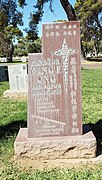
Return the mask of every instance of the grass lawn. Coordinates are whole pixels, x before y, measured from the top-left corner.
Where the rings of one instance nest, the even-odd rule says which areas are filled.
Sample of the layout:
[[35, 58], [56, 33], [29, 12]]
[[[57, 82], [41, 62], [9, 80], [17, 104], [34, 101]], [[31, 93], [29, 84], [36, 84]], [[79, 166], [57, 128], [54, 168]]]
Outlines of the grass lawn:
[[[102, 180], [102, 163], [100, 164], [94, 165], [94, 168], [89, 168], [88, 166], [84, 166], [80, 168], [76, 169], [75, 168], [69, 169], [61, 169], [39, 170], [33, 170], [31, 166], [29, 169], [22, 169], [13, 163], [14, 147], [13, 148], [14, 141], [18, 132], [20, 127], [24, 127], [26, 126], [27, 114], [27, 104], [26, 100], [11, 100], [2, 96], [4, 91], [9, 88], [8, 82], [0, 82], [0, 180], [87, 180], [85, 179], [92, 180]], [[97, 123], [100, 119], [102, 122], [102, 70], [82, 70], [82, 105], [83, 115], [82, 119], [84, 124], [93, 123]]]

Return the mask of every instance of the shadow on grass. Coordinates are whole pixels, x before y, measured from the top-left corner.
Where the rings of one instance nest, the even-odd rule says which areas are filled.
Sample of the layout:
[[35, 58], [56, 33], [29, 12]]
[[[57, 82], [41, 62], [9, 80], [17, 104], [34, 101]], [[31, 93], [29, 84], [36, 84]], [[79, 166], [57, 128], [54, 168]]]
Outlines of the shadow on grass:
[[[100, 119], [99, 121], [94, 124], [95, 123], [91, 123], [85, 124], [83, 126], [83, 134], [84, 134], [90, 131], [91, 129], [97, 141], [97, 149], [96, 156], [98, 156], [102, 154], [102, 120]], [[85, 128], [88, 127], [90, 128]]]
[[[20, 128], [28, 127], [27, 126], [27, 122], [22, 120], [20, 121], [15, 121], [9, 124], [4, 126], [0, 126], [0, 139], [3, 139], [1, 138], [5, 139], [10, 138], [8, 137], [15, 135], [13, 134], [17, 134]], [[83, 125], [83, 127], [88, 125], [91, 129], [96, 138], [97, 142], [97, 156], [102, 154], [102, 120], [100, 120], [94, 124], [92, 123], [87, 124]], [[86, 129], [84, 133], [86, 133], [90, 131], [89, 129]]]
[[18, 133], [19, 129], [23, 127], [27, 127], [27, 122], [22, 120], [18, 121], [15, 121], [9, 124], [4, 126], [0, 126], [0, 139], [4, 138], [5, 139], [9, 137], [9, 136], [13, 136], [13, 135]]
[[102, 154], [102, 119], [99, 120], [99, 121], [94, 124], [92, 123], [87, 124], [90, 126], [90, 127], [93, 133], [96, 138], [97, 142], [97, 156]]

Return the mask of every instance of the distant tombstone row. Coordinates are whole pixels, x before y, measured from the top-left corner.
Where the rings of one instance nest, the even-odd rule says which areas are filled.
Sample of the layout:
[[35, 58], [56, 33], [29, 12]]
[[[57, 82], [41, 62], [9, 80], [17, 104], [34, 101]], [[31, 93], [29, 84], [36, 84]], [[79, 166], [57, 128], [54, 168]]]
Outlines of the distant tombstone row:
[[0, 56], [0, 62], [7, 62], [7, 59], [3, 57], [2, 59]]
[[20, 57], [13, 57], [13, 61], [17, 61], [15, 62], [19, 61], [24, 62], [28, 62], [28, 56], [22, 56]]

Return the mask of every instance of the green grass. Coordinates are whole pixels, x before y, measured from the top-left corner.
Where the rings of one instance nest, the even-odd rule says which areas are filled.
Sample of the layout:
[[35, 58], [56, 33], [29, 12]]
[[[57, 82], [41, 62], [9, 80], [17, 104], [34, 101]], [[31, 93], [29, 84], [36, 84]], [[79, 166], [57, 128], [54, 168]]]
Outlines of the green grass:
[[2, 96], [4, 91], [8, 89], [9, 89], [9, 83], [7, 82], [0, 82], [0, 99], [4, 98]]
[[82, 109], [83, 119], [83, 123], [95, 123], [99, 120], [101, 119], [102, 121], [102, 70], [82, 70]]
[[94, 169], [90, 169], [86, 167], [84, 167], [84, 169], [77, 170], [73, 168], [72, 170], [68, 169], [67, 170], [61, 169], [44, 170], [43, 171], [39, 170], [33, 171], [35, 170], [30, 169], [25, 171], [16, 167], [15, 167], [11, 164], [4, 170], [2, 170], [1, 174], [0, 174], [2, 178], [1, 180], [5, 179], [10, 180], [102, 180], [102, 165], [100, 165]]
[[[18, 132], [19, 128], [26, 125], [27, 113], [27, 104], [26, 100], [12, 100], [7, 98], [3, 98], [3, 95], [2, 97], [4, 91], [9, 88], [8, 82], [0, 82], [0, 180], [63, 180], [87, 180], [85, 179], [92, 180], [102, 180], [102, 163], [94, 167], [96, 168], [90, 168], [86, 166], [81, 167], [83, 168], [77, 169], [63, 169], [39, 170], [34, 170], [31, 168], [27, 169], [23, 169], [14, 164], [12, 158], [13, 160], [14, 150], [14, 141]], [[101, 119], [102, 121], [102, 70], [82, 70], [82, 101], [83, 117], [82, 119], [84, 124], [91, 123], [95, 123], [99, 121]]]
[[2, 125], [6, 125], [11, 123], [15, 121], [20, 121], [24, 120], [23, 121], [27, 120], [27, 104], [26, 100], [22, 101], [23, 100], [15, 100], [7, 98], [3, 98], [3, 96], [2, 96], [4, 91], [7, 89], [9, 89], [9, 85], [8, 82], [3, 82], [1, 83], [0, 84], [0, 126]]
[[2, 101], [0, 101], [0, 119], [3, 121], [0, 121], [0, 125], [6, 125], [12, 122], [22, 120], [27, 120], [27, 105], [26, 101], [21, 101], [6, 99], [2, 99]]

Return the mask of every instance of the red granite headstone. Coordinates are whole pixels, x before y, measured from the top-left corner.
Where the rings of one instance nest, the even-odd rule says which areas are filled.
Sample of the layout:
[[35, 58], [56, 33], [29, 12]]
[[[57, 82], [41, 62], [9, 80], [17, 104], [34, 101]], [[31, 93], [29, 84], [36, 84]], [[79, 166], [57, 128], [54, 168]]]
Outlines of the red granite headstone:
[[81, 92], [81, 83], [80, 72], [81, 68], [80, 61], [80, 22], [62, 22], [60, 23], [44, 24], [43, 27], [42, 44], [43, 54], [30, 54], [29, 57], [29, 87], [28, 94], [29, 98], [28, 101], [29, 105], [28, 109], [29, 113], [28, 128], [28, 138], [39, 137], [61, 136], [76, 135], [82, 134], [82, 115]]

